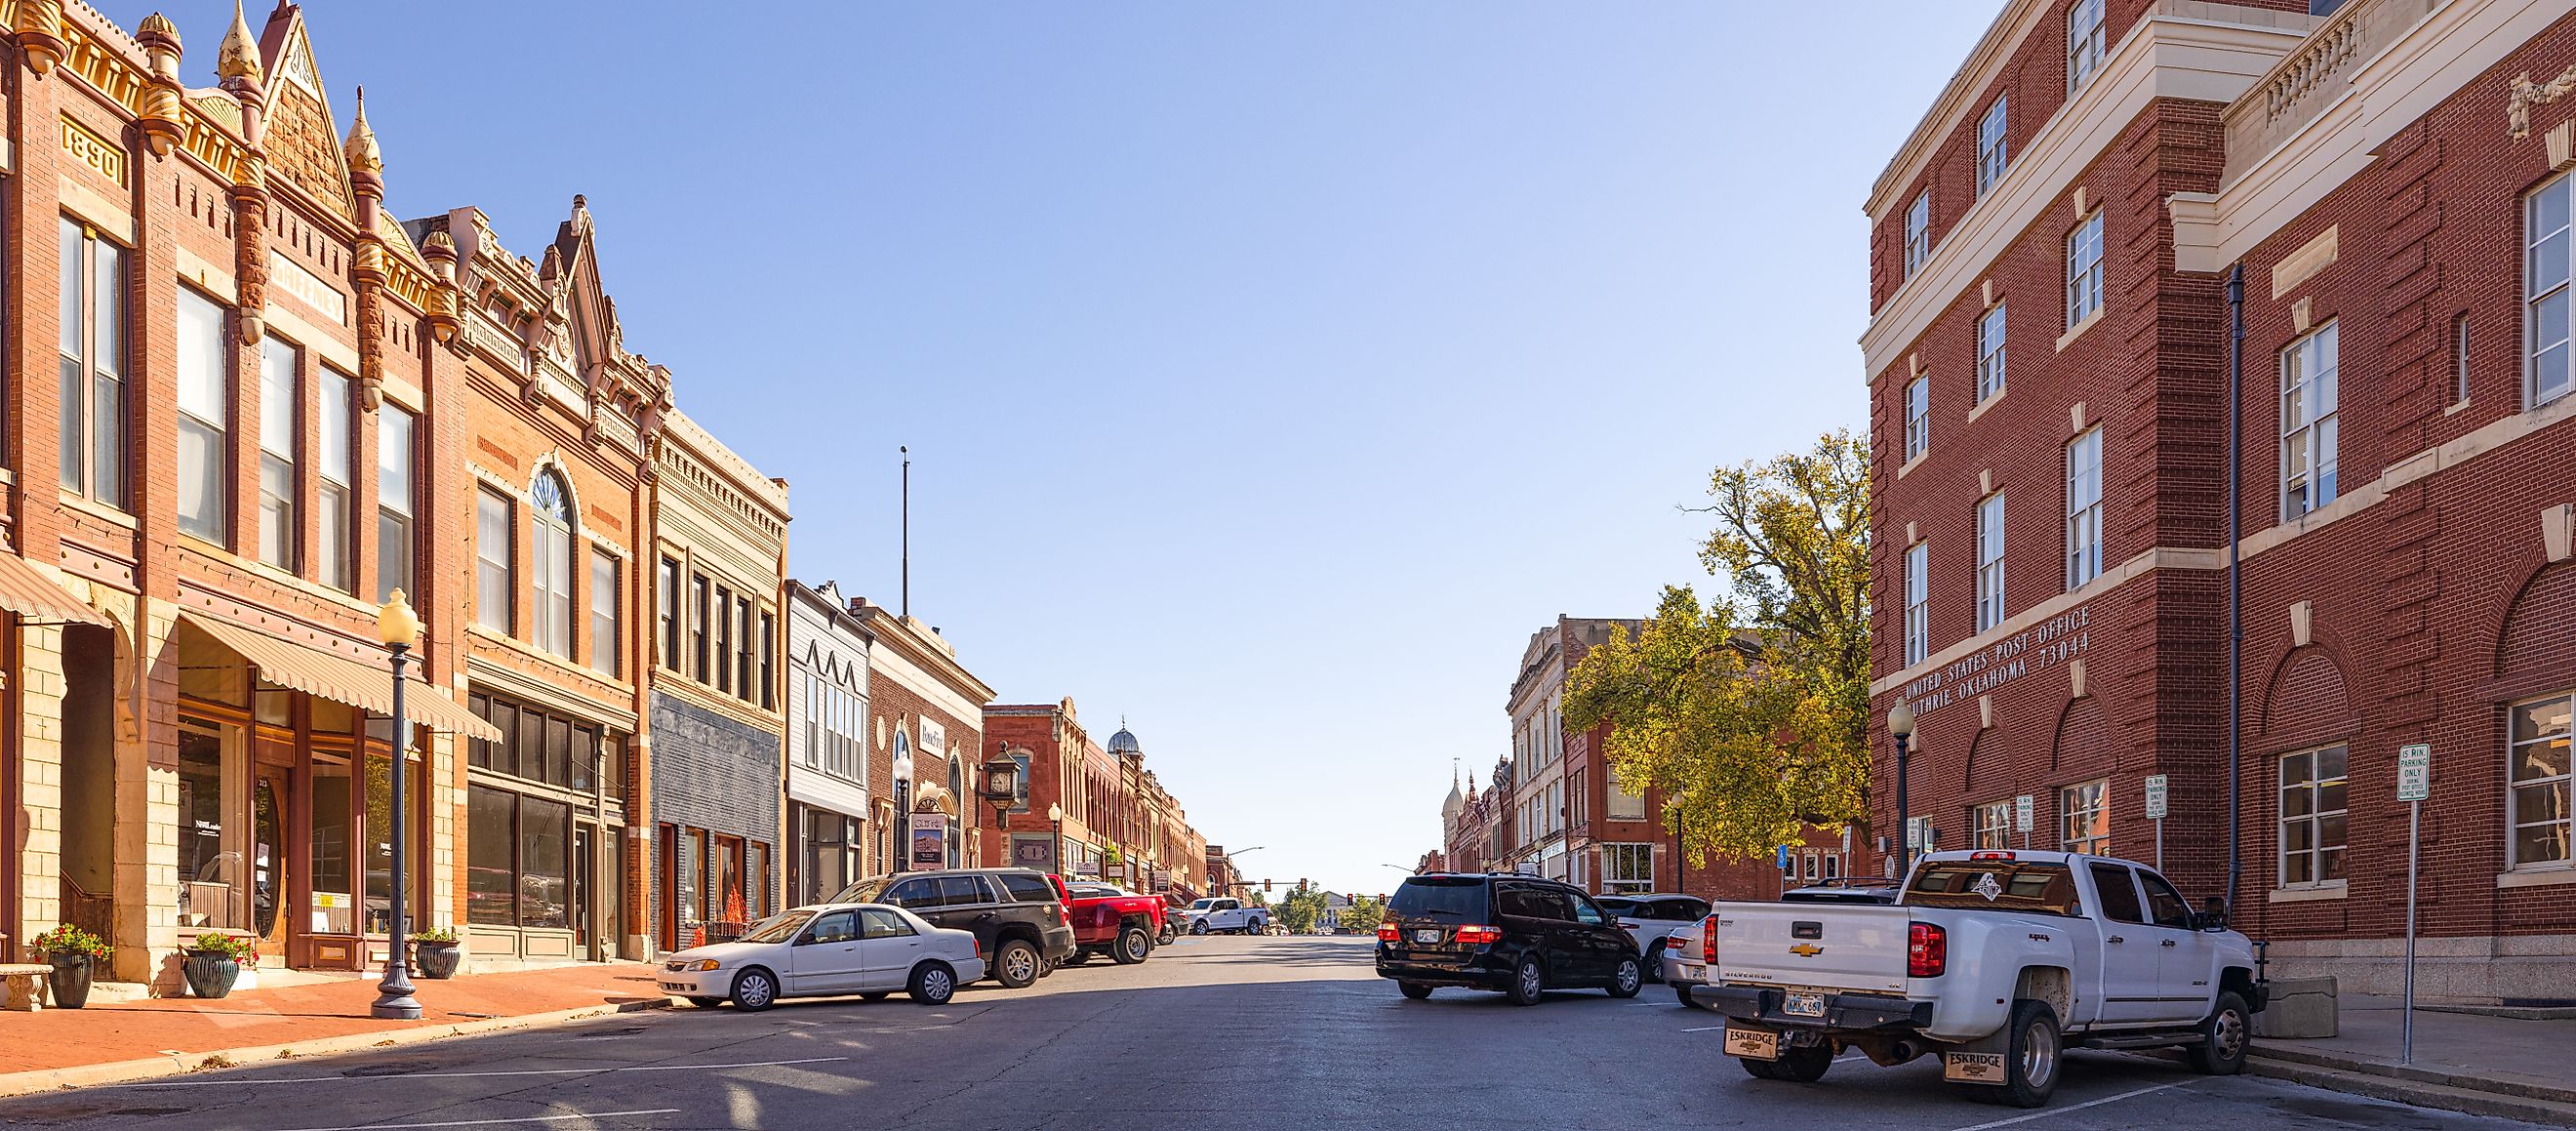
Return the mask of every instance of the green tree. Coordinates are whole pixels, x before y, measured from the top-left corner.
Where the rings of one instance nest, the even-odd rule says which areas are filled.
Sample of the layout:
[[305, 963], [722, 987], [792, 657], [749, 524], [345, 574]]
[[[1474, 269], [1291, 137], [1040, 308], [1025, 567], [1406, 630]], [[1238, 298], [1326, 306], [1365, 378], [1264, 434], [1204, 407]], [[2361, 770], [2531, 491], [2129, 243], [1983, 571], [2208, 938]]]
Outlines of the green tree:
[[1386, 917], [1386, 905], [1374, 895], [1353, 894], [1347, 907], [1341, 912], [1339, 923], [1342, 928], [1363, 933], [1373, 932]]
[[1325, 897], [1323, 892], [1301, 882], [1297, 887], [1286, 893], [1276, 906], [1277, 917], [1281, 925], [1293, 934], [1304, 934], [1313, 930], [1325, 907]]
[[1574, 730], [1612, 723], [1606, 752], [1623, 785], [1630, 789], [1661, 788], [1668, 798], [1666, 818], [1695, 856], [1743, 859], [1766, 855], [1809, 825], [1841, 826], [1867, 816], [1869, 647], [1868, 554], [1868, 449], [1865, 441], [1840, 431], [1822, 436], [1811, 450], [1716, 471], [1710, 488], [1717, 524], [1700, 555], [1727, 595], [1705, 605], [1690, 587], [1667, 587], [1652, 618], [1634, 635], [1617, 630], [1570, 672], [1564, 696], [1565, 723]]

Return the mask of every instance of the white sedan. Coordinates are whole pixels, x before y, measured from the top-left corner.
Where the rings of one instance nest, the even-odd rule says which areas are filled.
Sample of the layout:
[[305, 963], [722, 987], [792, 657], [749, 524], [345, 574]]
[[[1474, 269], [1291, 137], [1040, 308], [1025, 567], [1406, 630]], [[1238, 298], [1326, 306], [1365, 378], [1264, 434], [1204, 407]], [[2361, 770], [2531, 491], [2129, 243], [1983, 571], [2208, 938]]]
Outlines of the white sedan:
[[791, 910], [762, 923], [740, 940], [692, 948], [664, 957], [656, 974], [659, 989], [705, 1009], [729, 999], [743, 1010], [762, 1010], [784, 997], [857, 994], [873, 1002], [901, 989], [917, 1002], [933, 1006], [946, 1003], [959, 985], [983, 978], [987, 966], [972, 932], [936, 927], [900, 906], [869, 904], [820, 904]]

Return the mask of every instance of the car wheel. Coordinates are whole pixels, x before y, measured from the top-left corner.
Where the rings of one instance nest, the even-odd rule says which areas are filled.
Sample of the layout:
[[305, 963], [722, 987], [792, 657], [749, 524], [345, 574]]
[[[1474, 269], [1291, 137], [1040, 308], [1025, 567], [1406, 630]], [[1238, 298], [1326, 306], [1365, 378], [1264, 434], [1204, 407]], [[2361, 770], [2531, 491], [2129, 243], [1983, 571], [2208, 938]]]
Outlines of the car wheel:
[[1158, 934], [1158, 942], [1162, 945], [1168, 945], [1174, 942], [1178, 936], [1173, 927], [1167, 923], [1160, 930]]
[[1615, 998], [1634, 998], [1642, 987], [1642, 965], [1636, 957], [1623, 956], [1615, 968], [1610, 985], [1606, 988], [1609, 995]]
[[722, 997], [690, 996], [683, 999], [696, 1008], [707, 1009], [715, 1008], [722, 1004], [726, 999]]
[[1755, 1078], [1769, 1080], [1779, 1078], [1776, 1072], [1776, 1062], [1749, 1058], [1738, 1058], [1740, 1064], [1749, 1075]]
[[1524, 955], [1516, 967], [1507, 995], [1513, 1004], [1525, 1006], [1535, 1005], [1541, 1000], [1545, 987], [1544, 967], [1536, 956]]
[[762, 1011], [775, 1004], [778, 993], [778, 984], [774, 975], [763, 967], [750, 967], [737, 974], [730, 997], [736, 1007], [745, 1011]]
[[2221, 992], [2212, 1013], [2201, 1025], [2202, 1043], [2188, 1048], [2186, 1060], [2196, 1071], [2211, 1075], [2234, 1075], [2242, 1070], [2250, 1044], [2250, 1010], [2242, 997], [2234, 992]]
[[996, 954], [993, 969], [995, 979], [1006, 988], [1019, 989], [1032, 985], [1042, 974], [1043, 962], [1036, 948], [1024, 939], [1013, 939], [1003, 943]]
[[1191, 935], [1205, 935], [1209, 933], [1209, 929], [1204, 920], [1193, 923], [1190, 930]]
[[868, 1002], [879, 1002], [890, 996], [891, 991], [871, 991], [860, 994], [861, 999]]
[[1427, 983], [1409, 982], [1399, 982], [1400, 989], [1404, 997], [1413, 1000], [1424, 1000], [1431, 997], [1434, 987]]
[[1778, 1060], [1771, 1062], [1771, 1078], [1787, 1082], [1812, 1083], [1824, 1076], [1833, 1061], [1834, 1051], [1830, 1045], [1812, 1045], [1782, 1049]]
[[2009, 1023], [2009, 1043], [2005, 1058], [2006, 1081], [1998, 1090], [1998, 1098], [2012, 1106], [2028, 1109], [2045, 1106], [2058, 1084], [2062, 1062], [2061, 1030], [2053, 1009], [2043, 1002], [2023, 998], [2015, 1003]]
[[934, 961], [923, 963], [915, 968], [910, 979], [907, 991], [910, 998], [916, 1003], [933, 1006], [944, 1005], [952, 998], [956, 985], [955, 973], [946, 964]]
[[1089, 951], [1078, 949], [1075, 953], [1064, 959], [1062, 964], [1066, 966], [1077, 966], [1085, 964], [1092, 956]]
[[1150, 953], [1151, 947], [1150, 936], [1140, 927], [1131, 927], [1123, 931], [1112, 954], [1113, 960], [1120, 964], [1135, 964], [1144, 962]]

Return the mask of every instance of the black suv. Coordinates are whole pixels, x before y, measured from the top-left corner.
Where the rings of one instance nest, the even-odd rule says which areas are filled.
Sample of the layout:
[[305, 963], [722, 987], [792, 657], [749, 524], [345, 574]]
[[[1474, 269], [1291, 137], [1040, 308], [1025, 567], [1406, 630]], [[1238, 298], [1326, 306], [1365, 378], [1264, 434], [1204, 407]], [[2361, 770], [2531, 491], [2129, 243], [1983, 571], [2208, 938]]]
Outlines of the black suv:
[[1030, 985], [1076, 952], [1075, 934], [1067, 910], [1054, 883], [1045, 874], [1028, 869], [1000, 868], [922, 871], [863, 879], [841, 890], [831, 902], [887, 903], [905, 908], [938, 926], [975, 933], [980, 951], [987, 958], [989, 975], [1005, 987], [1017, 989]]
[[1380, 975], [1397, 981], [1406, 998], [1427, 999], [1436, 986], [1454, 986], [1505, 992], [1515, 1004], [1534, 1005], [1547, 988], [1600, 987], [1616, 998], [1637, 995], [1643, 980], [1642, 954], [1627, 933], [1589, 897], [1571, 885], [1535, 877], [1479, 874], [1428, 874], [1406, 878], [1389, 905], [1387, 921], [1379, 927], [1376, 966]]

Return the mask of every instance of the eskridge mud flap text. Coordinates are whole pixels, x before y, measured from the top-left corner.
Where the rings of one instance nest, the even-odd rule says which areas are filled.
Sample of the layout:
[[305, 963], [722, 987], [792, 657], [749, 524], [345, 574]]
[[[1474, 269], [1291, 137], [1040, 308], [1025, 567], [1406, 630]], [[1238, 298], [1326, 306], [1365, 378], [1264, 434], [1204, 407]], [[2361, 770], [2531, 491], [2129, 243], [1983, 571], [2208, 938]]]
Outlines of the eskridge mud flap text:
[[1724, 1054], [1741, 1058], [1768, 1061], [1778, 1059], [1778, 1034], [1768, 1031], [1742, 1029], [1730, 1026], [1725, 1030]]
[[1943, 1053], [1944, 1079], [1948, 1081], [1988, 1084], [1999, 1084], [2005, 1081], [2004, 1053], [1954, 1052]]

